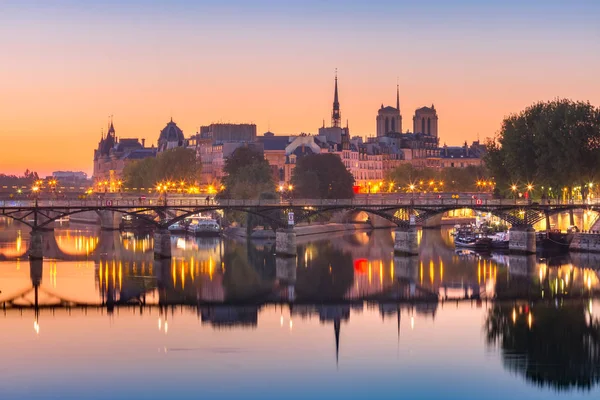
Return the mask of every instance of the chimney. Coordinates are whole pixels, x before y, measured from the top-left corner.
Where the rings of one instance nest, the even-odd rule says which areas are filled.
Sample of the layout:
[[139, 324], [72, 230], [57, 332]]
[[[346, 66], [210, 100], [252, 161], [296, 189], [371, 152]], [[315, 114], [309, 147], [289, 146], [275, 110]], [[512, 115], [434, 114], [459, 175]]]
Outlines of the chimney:
[[145, 148], [145, 140], [147, 139], [143, 138], [141, 139], [142, 147]]

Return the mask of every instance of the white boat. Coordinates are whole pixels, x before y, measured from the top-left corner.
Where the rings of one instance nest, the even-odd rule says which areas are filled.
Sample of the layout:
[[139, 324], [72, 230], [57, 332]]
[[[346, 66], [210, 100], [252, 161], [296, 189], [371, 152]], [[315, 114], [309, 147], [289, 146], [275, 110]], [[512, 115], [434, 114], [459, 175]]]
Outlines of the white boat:
[[207, 218], [205, 219], [196, 219], [188, 226], [187, 231], [190, 234], [196, 236], [219, 236], [221, 232], [221, 228], [215, 219]]
[[508, 231], [506, 232], [499, 232], [492, 235], [488, 237], [492, 240], [491, 244], [492, 248], [497, 249], [508, 249], [509, 247], [509, 233]]
[[186, 226], [184, 222], [183, 221], [179, 221], [168, 226], [168, 231], [172, 233], [185, 233], [186, 231]]

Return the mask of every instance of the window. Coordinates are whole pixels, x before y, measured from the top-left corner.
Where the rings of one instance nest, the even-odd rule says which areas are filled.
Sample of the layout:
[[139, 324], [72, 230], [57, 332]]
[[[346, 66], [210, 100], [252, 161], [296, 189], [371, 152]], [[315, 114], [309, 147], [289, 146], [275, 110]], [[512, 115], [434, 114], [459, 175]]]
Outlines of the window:
[[429, 117], [427, 120], [427, 134], [431, 134], [431, 121]]
[[425, 119], [423, 116], [422, 121], [422, 126], [421, 133], [425, 133]]

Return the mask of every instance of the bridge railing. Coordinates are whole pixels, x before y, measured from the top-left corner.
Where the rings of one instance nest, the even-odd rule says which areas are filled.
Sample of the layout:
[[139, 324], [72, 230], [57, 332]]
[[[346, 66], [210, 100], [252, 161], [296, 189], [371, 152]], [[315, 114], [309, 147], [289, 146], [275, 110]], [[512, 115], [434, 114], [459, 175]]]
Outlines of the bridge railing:
[[223, 200], [207, 199], [203, 197], [167, 199], [166, 205], [164, 199], [155, 198], [149, 199], [128, 198], [118, 199], [57, 200], [28, 200], [0, 200], [0, 208], [31, 208], [36, 206], [51, 208], [101, 208], [106, 209], [140, 207], [155, 207], [159, 206], [178, 207], [211, 207], [268, 207], [283, 208], [287, 206], [300, 207], [325, 207], [330, 206], [379, 207], [418, 207], [451, 206], [468, 208], [510, 206], [524, 207], [531, 206], [567, 206], [600, 207], [600, 199], [563, 201], [551, 200], [532, 201], [524, 199], [484, 199], [462, 198], [454, 199], [448, 198], [434, 199], [386, 198], [334, 199], [287, 199], [243, 200], [239, 199]]

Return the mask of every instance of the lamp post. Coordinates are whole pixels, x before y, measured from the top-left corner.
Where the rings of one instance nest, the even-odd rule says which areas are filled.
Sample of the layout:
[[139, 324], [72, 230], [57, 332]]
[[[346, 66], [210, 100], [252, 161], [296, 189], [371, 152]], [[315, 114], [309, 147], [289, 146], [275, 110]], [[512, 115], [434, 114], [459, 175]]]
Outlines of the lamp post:
[[511, 187], [511, 188], [513, 195], [513, 196], [516, 201], [517, 195], [517, 185], [513, 184]]

